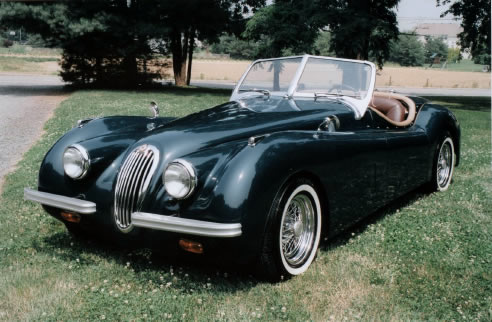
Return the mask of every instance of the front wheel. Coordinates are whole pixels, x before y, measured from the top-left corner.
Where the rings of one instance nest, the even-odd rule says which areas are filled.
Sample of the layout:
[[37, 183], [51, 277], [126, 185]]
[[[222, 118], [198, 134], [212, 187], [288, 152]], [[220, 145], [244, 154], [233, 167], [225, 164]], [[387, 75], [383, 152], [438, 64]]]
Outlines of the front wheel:
[[448, 189], [452, 179], [454, 169], [455, 161], [455, 157], [454, 144], [452, 138], [449, 136], [447, 134], [438, 146], [437, 153], [434, 161], [432, 178], [430, 183], [430, 187], [432, 191], [444, 191]]
[[307, 179], [297, 179], [287, 185], [284, 189], [275, 199], [272, 207], [271, 224], [265, 237], [260, 258], [263, 271], [268, 279], [277, 280], [304, 273], [314, 260], [319, 244], [321, 232], [321, 207], [319, 197], [313, 184]]

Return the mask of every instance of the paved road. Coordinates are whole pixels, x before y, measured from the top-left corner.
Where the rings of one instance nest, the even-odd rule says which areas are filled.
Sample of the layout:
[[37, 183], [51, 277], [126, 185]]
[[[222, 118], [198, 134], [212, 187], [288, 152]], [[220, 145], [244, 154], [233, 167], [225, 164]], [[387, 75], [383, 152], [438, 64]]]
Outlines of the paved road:
[[67, 97], [67, 93], [63, 91], [63, 83], [57, 76], [20, 75], [0, 74], [0, 192], [1, 190], [5, 175], [12, 170], [32, 144], [34, 144], [41, 134], [45, 121], [48, 120], [56, 106]]

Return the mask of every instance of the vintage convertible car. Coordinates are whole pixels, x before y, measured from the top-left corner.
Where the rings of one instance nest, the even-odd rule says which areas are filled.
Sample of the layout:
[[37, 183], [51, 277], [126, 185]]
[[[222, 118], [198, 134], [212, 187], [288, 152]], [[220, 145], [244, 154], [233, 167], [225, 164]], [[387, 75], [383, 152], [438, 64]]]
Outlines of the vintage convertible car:
[[157, 107], [153, 103], [154, 117], [118, 116], [82, 120], [49, 150], [41, 165], [37, 189], [25, 189], [25, 199], [41, 203], [47, 212], [64, 223], [72, 233], [88, 232], [129, 243], [145, 239], [156, 248], [163, 244], [162, 237], [189, 252], [202, 253], [209, 249], [232, 246], [239, 258], [256, 264], [267, 277], [276, 278], [301, 274], [309, 267], [315, 257], [322, 236], [329, 237], [411, 190], [424, 185], [436, 191], [448, 190], [455, 165], [459, 164], [460, 130], [458, 121], [448, 109], [432, 104], [425, 99], [375, 91], [375, 65], [369, 62], [306, 55], [255, 61], [237, 83], [229, 102], [179, 119], [158, 117]]

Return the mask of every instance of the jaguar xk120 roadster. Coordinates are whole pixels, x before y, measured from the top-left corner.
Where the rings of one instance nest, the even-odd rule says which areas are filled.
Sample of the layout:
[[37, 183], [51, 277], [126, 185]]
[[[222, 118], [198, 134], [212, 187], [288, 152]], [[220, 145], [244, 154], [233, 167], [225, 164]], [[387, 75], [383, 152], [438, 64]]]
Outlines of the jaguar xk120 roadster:
[[64, 223], [72, 233], [89, 232], [127, 241], [165, 236], [187, 251], [201, 254], [214, 245], [233, 245], [242, 258], [256, 262], [265, 275], [272, 278], [287, 277], [305, 272], [314, 259], [322, 236], [330, 237], [411, 190], [424, 185], [435, 191], [443, 191], [449, 188], [455, 165], [459, 164], [460, 128], [456, 117], [447, 109], [421, 98], [375, 91], [375, 66], [371, 62], [304, 55], [300, 56], [254, 61], [236, 85], [229, 102], [179, 119], [159, 117], [156, 105], [152, 105], [154, 117], [128, 117], [118, 116], [82, 120], [50, 149], [41, 164], [37, 189], [25, 188], [25, 199], [41, 203], [47, 212]]

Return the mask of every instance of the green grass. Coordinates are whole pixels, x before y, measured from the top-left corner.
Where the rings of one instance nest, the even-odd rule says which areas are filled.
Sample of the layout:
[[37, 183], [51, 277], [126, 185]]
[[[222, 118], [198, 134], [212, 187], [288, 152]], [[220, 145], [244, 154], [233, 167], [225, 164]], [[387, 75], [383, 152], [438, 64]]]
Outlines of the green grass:
[[317, 259], [306, 274], [278, 284], [270, 284], [255, 280], [239, 267], [211, 264], [206, 258], [193, 261], [146, 249], [123, 250], [74, 239], [66, 231], [63, 225], [43, 212], [40, 206], [22, 200], [22, 189], [27, 186], [35, 187], [38, 168], [43, 156], [53, 143], [81, 117], [119, 114], [148, 114], [147, 105], [150, 100], [158, 101], [162, 115], [180, 116], [226, 101], [230, 91], [187, 89], [180, 90], [168, 89], [159, 91], [137, 92], [109, 91], [78, 91], [60, 105], [53, 118], [46, 123], [45, 133], [38, 143], [27, 152], [15, 171], [7, 177], [0, 205], [0, 320], [97, 320], [218, 320], [355, 320], [492, 320], [492, 252], [490, 148], [491, 144], [490, 99], [471, 99], [474, 103], [448, 98], [438, 98], [442, 103], [452, 107], [462, 126], [462, 164], [456, 170], [453, 184], [447, 192], [428, 195], [417, 192], [407, 195], [337, 238], [323, 243]]
[[[429, 68], [435, 70], [453, 71], [474, 72], [483, 72], [484, 65], [476, 64], [471, 60], [467, 59], [464, 59], [457, 63], [448, 63], [444, 69], [441, 69], [441, 64], [435, 64], [431, 68], [429, 63], [425, 63], [421, 68]], [[397, 63], [393, 62], [386, 62], [384, 67], [401, 67], [401, 65]]]
[[55, 56], [57, 57], [61, 55], [62, 50], [57, 48], [34, 48], [30, 46], [15, 44], [10, 47], [0, 47], [0, 55], [19, 55], [42, 56]]
[[47, 57], [39, 57], [27, 56], [23, 57], [17, 56], [0, 56], [0, 72], [22, 72], [37, 73], [41, 73], [45, 72], [44, 66], [39, 63], [50, 62], [57, 62], [58, 60], [57, 58]]
[[484, 67], [484, 65], [476, 64], [471, 60], [467, 59], [463, 59], [463, 60], [457, 63], [451, 63], [447, 64], [445, 70], [456, 71], [481, 72], [482, 72]]

